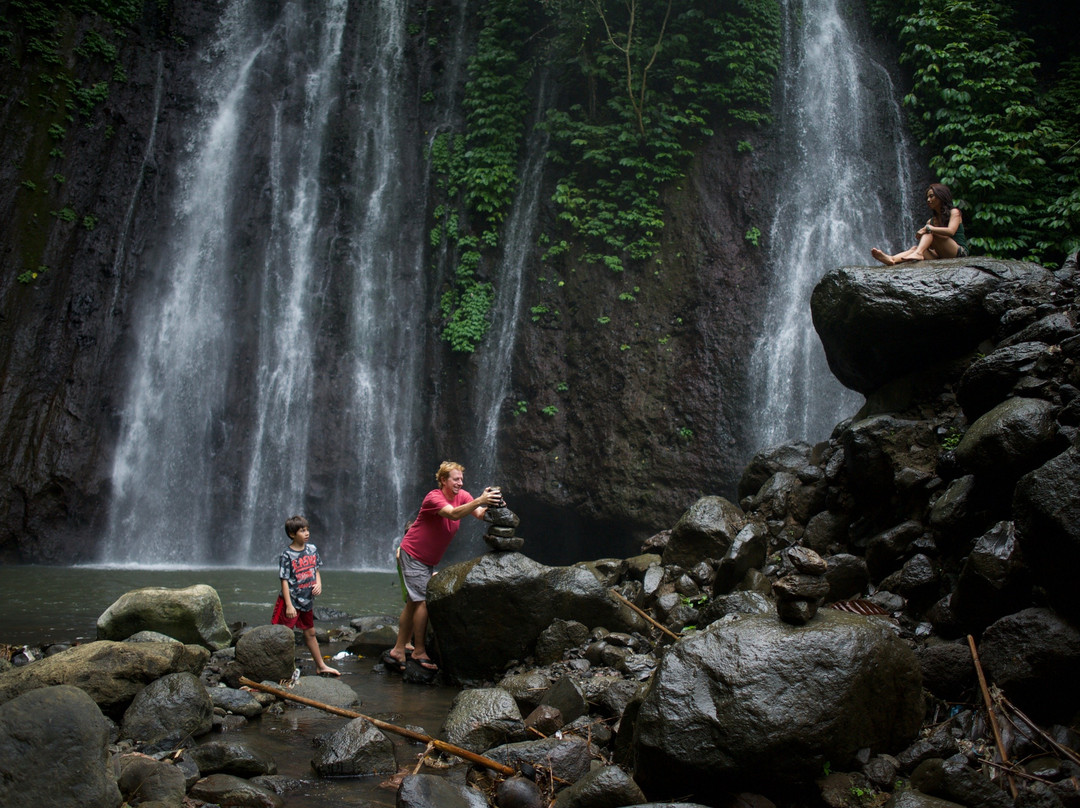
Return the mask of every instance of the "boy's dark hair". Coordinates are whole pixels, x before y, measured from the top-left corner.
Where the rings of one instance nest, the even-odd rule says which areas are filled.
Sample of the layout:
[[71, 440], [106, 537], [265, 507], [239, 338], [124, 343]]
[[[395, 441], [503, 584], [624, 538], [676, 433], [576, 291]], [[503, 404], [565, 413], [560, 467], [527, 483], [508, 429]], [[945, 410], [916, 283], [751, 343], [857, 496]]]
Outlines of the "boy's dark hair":
[[285, 531], [290, 539], [294, 538], [298, 531], [303, 528], [309, 528], [309, 523], [303, 516], [295, 515], [288, 518], [285, 523]]

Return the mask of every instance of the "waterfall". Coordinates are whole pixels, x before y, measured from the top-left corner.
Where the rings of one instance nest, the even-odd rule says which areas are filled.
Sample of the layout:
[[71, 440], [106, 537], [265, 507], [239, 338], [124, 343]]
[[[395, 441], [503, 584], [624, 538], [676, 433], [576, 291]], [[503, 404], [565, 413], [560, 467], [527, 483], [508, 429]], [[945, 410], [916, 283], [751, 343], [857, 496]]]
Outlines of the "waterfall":
[[792, 439], [823, 440], [837, 422], [854, 413], [862, 398], [841, 386], [829, 371], [820, 342], [812, 325], [809, 301], [814, 286], [827, 270], [847, 264], [868, 265], [871, 246], [905, 244], [913, 238], [912, 180], [909, 173], [912, 157], [897, 92], [888, 71], [868, 48], [869, 24], [864, 10], [836, 0], [782, 0], [784, 34], [777, 117], [779, 167], [767, 244], [771, 289], [764, 326], [750, 362], [754, 389], [752, 423], [757, 445], [764, 447]]
[[143, 266], [131, 377], [114, 459], [109, 534], [100, 559], [109, 564], [170, 565], [263, 565], [273, 561], [286, 539], [281, 525], [291, 513], [305, 513], [313, 524], [313, 540], [336, 567], [387, 566], [393, 540], [419, 481], [417, 469], [427, 297], [422, 254], [425, 199], [417, 199], [419, 147], [402, 133], [414, 132], [405, 63], [405, 1], [296, 0], [271, 7], [251, 0], [231, 0], [203, 61], [200, 108], [191, 116], [193, 133], [178, 163], [172, 222]]

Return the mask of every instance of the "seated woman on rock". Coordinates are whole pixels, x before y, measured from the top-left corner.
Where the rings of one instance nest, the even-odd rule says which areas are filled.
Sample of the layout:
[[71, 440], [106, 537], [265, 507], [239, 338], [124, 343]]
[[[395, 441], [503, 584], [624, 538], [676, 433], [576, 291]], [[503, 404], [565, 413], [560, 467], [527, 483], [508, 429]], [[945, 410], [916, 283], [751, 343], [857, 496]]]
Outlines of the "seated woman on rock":
[[960, 210], [954, 206], [951, 192], [948, 187], [939, 183], [932, 183], [926, 191], [926, 201], [932, 212], [932, 216], [924, 227], [920, 228], [916, 234], [919, 238], [918, 244], [905, 251], [894, 255], [889, 255], [877, 248], [871, 249], [871, 254], [877, 261], [890, 266], [905, 262], [918, 261], [927, 259], [967, 257], [969, 253]]

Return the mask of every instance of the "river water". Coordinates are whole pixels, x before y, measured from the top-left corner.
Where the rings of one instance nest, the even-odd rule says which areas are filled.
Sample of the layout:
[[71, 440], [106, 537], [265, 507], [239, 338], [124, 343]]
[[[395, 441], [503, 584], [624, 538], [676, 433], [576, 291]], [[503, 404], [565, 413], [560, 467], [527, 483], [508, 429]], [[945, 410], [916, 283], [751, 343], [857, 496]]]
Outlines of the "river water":
[[[268, 623], [278, 588], [275, 569], [196, 569], [150, 570], [136, 568], [0, 566], [0, 586], [10, 619], [0, 631], [0, 642], [15, 645], [94, 641], [97, 617], [124, 592], [143, 586], [183, 587], [199, 583], [211, 585], [220, 593], [226, 622], [242, 621], [252, 625]], [[286, 795], [286, 808], [323, 808], [327, 805], [366, 808], [395, 805], [396, 791], [383, 785], [382, 777], [323, 780], [315, 777], [309, 765], [314, 753], [312, 741], [345, 725], [348, 720], [310, 708], [290, 704], [281, 715], [264, 715], [227, 736], [274, 757], [280, 774], [303, 781], [302, 787]], [[399, 725], [420, 726], [429, 734], [437, 735], [458, 688], [406, 685], [400, 677], [373, 671], [377, 659], [349, 657], [331, 662], [362, 700], [358, 711]], [[394, 573], [322, 570], [324, 594], [317, 599], [317, 607], [341, 610], [351, 617], [380, 614], [396, 614], [400, 607], [400, 590]], [[393, 736], [398, 764], [412, 770], [423, 747]], [[306, 674], [312, 671], [307, 650], [298, 646], [297, 658]], [[340, 645], [323, 645], [323, 655], [334, 655], [345, 649]], [[344, 619], [315, 626], [330, 628], [349, 622]], [[202, 742], [224, 737], [212, 732]]]

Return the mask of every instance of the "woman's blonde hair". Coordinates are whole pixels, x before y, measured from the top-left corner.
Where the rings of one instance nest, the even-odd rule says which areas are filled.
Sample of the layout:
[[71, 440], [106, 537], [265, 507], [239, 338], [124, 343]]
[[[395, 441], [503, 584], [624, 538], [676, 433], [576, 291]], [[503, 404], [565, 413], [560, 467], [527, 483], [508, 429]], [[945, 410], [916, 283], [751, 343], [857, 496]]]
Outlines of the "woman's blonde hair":
[[464, 473], [464, 467], [459, 463], [451, 461], [443, 461], [437, 471], [436, 477], [437, 483], [441, 486], [444, 481], [448, 478], [452, 471], [458, 470]]

